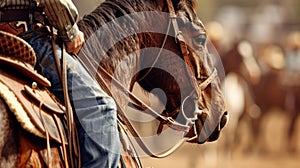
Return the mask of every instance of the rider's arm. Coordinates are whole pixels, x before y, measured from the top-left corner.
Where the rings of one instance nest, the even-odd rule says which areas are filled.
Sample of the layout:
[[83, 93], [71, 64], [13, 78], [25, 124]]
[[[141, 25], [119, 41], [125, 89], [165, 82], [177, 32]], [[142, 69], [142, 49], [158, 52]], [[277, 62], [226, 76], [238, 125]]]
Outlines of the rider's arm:
[[57, 29], [63, 41], [72, 41], [76, 36], [79, 31], [76, 22], [78, 18], [78, 13], [77, 9], [71, 0], [40, 0], [40, 2], [39, 6], [44, 7], [45, 12], [49, 21], [51, 25]]
[[78, 13], [77, 9], [71, 0], [40, 0], [40, 2], [39, 6], [43, 7], [45, 8], [45, 12], [49, 21], [51, 25], [57, 29], [60, 36], [65, 43], [67, 47], [67, 51], [70, 53], [71, 52], [77, 53], [82, 45], [84, 41], [84, 37], [82, 32], [78, 29], [76, 22], [78, 18]]

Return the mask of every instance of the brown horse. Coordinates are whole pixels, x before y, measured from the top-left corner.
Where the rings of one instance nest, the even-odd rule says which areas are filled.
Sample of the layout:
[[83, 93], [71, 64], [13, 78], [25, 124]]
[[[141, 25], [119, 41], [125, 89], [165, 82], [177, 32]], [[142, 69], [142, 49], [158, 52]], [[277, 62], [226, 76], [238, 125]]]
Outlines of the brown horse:
[[[239, 146], [239, 137], [244, 136], [244, 132], [242, 135], [238, 134], [238, 133], [242, 132], [240, 128], [241, 118], [246, 118], [251, 111], [256, 108], [252, 95], [252, 91], [249, 82], [254, 82], [258, 80], [259, 76], [259, 71], [258, 66], [255, 60], [254, 55], [253, 48], [250, 43], [245, 40], [241, 40], [232, 45], [230, 49], [226, 51], [222, 51], [219, 47], [219, 51], [225, 72], [225, 76], [222, 82], [227, 108], [230, 112], [230, 121], [223, 132], [221, 139], [213, 145], [209, 145], [206, 149], [208, 154], [206, 156], [210, 162], [213, 160], [216, 162], [220, 161], [218, 157], [224, 157], [229, 160]], [[220, 46], [220, 39], [212, 38], [212, 41], [215, 46]], [[211, 153], [215, 153], [217, 155], [212, 155]]]
[[272, 112], [277, 108], [281, 113], [282, 111], [286, 117], [287, 115], [288, 121], [287, 130], [284, 130], [283, 134], [285, 138], [284, 140], [288, 142], [286, 147], [289, 152], [295, 152], [297, 144], [295, 140], [296, 130], [296, 122], [298, 117], [300, 113], [299, 108], [299, 86], [290, 87], [284, 84], [283, 83], [283, 76], [285, 72], [284, 69], [279, 70], [277, 69], [270, 68], [268, 72], [262, 75], [261, 79], [256, 85], [252, 85], [252, 89], [254, 97], [255, 102], [260, 109], [260, 114], [252, 119], [251, 123], [253, 139], [253, 145], [258, 144], [262, 151], [268, 152], [266, 147], [267, 145], [266, 138], [261, 133], [262, 129], [262, 125], [265, 117]]
[[[182, 133], [181, 142], [186, 141], [196, 143], [202, 143], [218, 139], [221, 130], [227, 121], [227, 114], [222, 94], [220, 88], [220, 82], [213, 65], [212, 58], [206, 50], [205, 45], [206, 36], [204, 27], [196, 15], [195, 2], [191, 0], [164, 1], [124, 0], [117, 1], [107, 0], [79, 22], [79, 26], [86, 36], [86, 43], [77, 57], [105, 90], [115, 99], [119, 108], [118, 111], [120, 131], [131, 135], [146, 153], [154, 157], [165, 157], [171, 152], [162, 153], [154, 153], [146, 147], [142, 139], [130, 124], [130, 120], [126, 115], [126, 108], [128, 104], [132, 104], [143, 112], [149, 114], [160, 121], [161, 125], [157, 128], [160, 135], [164, 132], [164, 125]], [[27, 133], [17, 134], [19, 126], [15, 122], [5, 103], [1, 102], [1, 115], [7, 122], [1, 123], [7, 132], [0, 145], [1, 154], [1, 167], [8, 163], [14, 166], [20, 163], [20, 157], [18, 153], [21, 141], [25, 139], [31, 152], [27, 153], [30, 163], [22, 159], [22, 163], [32, 165], [38, 163], [43, 167], [47, 162], [40, 155], [46, 151], [47, 143], [36, 138], [37, 142], [32, 140], [34, 135]], [[161, 113], [156, 112], [143, 103], [131, 92], [135, 83], [139, 83], [146, 92], [150, 92], [154, 89], [158, 88], [162, 90], [165, 95], [157, 95], [165, 105], [165, 110]], [[121, 139], [123, 147], [123, 164], [129, 167], [141, 167], [134, 149], [128, 148], [131, 139]], [[55, 157], [54, 162], [61, 166], [59, 157]], [[33, 150], [38, 154], [33, 157], [31, 154]], [[59, 148], [50, 153], [59, 153]], [[50, 147], [55, 148], [55, 141]], [[11, 147], [11, 150], [3, 150]]]

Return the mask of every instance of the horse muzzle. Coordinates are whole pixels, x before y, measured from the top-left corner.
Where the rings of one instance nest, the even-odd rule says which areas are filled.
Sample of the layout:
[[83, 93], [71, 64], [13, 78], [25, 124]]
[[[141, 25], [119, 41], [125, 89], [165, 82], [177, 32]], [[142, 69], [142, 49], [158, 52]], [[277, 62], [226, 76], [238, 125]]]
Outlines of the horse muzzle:
[[197, 115], [197, 119], [194, 124], [190, 131], [186, 134], [186, 137], [193, 137], [189, 139], [188, 142], [193, 143], [204, 144], [202, 143], [216, 141], [219, 137], [222, 129], [224, 128], [228, 121], [228, 113], [227, 111], [223, 113], [218, 122], [214, 122], [211, 116], [207, 115], [209, 114], [205, 112], [201, 112], [203, 113]]

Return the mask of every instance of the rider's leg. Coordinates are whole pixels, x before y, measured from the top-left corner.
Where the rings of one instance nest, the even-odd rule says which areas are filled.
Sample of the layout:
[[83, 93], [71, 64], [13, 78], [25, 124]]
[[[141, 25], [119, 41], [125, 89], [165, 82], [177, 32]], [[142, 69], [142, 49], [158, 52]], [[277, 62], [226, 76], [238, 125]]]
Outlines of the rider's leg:
[[[119, 137], [117, 127], [117, 122], [116, 105], [113, 99], [106, 94], [81, 65], [80, 63], [68, 54], [66, 54], [67, 60], [67, 69], [68, 85], [70, 97], [73, 108], [77, 115], [77, 119], [81, 125], [78, 126], [78, 132], [81, 148], [82, 160], [83, 164], [82, 167], [106, 167], [104, 168], [116, 167], [120, 158], [120, 150]], [[60, 80], [55, 63], [51, 41], [44, 33], [36, 31], [22, 37], [34, 48], [37, 53], [38, 61], [36, 69], [50, 80], [52, 85], [51, 90], [59, 99], [63, 100], [63, 92]], [[57, 46], [58, 50], [56, 51], [59, 56], [61, 55], [61, 49]]]

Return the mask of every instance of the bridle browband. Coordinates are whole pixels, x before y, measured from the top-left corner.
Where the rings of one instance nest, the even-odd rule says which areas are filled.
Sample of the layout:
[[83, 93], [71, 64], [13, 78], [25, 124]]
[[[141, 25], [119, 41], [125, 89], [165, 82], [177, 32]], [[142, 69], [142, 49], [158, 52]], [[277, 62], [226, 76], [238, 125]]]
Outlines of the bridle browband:
[[[158, 134], [164, 125], [166, 125], [174, 130], [187, 133], [190, 130], [191, 126], [195, 126], [195, 122], [197, 119], [197, 115], [201, 115], [202, 111], [198, 107], [198, 103], [195, 103], [195, 107], [194, 118], [188, 118], [184, 113], [183, 108], [181, 110], [185, 119], [187, 120], [186, 124], [182, 124], [174, 120], [172, 116], [176, 115], [180, 110], [177, 109], [173, 112], [172, 112], [167, 116], [162, 115], [154, 110], [132, 93], [133, 92], [122, 85], [117, 79], [110, 74], [100, 65], [97, 69], [101, 72], [100, 76], [97, 72], [98, 82], [103, 88], [106, 92], [112, 96], [109, 85], [104, 81], [109, 80], [121, 91], [130, 97], [130, 99], [134, 105], [140, 109], [143, 109], [142, 112], [152, 116], [160, 122], [160, 125], [158, 129]], [[214, 69], [211, 75], [207, 79], [200, 83], [194, 78], [191, 76], [195, 76], [191, 69], [192, 65], [191, 61], [189, 57], [189, 51], [181, 31], [180, 32], [179, 27], [177, 21], [177, 17], [171, 0], [166, 0], [168, 7], [170, 15], [170, 22], [166, 32], [170, 32], [169, 31], [171, 22], [172, 23], [176, 37], [176, 42], [179, 43], [181, 51], [183, 58], [186, 63], [186, 70], [189, 76], [190, 82], [193, 87], [194, 85], [194, 90], [184, 99], [182, 107], [187, 98], [191, 97], [195, 100], [198, 100], [199, 96], [197, 90], [205, 90], [207, 87], [217, 75], [217, 71], [218, 70]], [[195, 136], [191, 138], [186, 137], [182, 138], [179, 142], [165, 152], [161, 154], [156, 154], [152, 152], [149, 148], [143, 141], [139, 134], [132, 125], [128, 118], [126, 117], [126, 113], [117, 105], [119, 108], [118, 113], [120, 124], [125, 130], [129, 130], [131, 134], [135, 137], [137, 142], [146, 154], [152, 157], [161, 158], [168, 156], [172, 153], [186, 141], [190, 141], [198, 137], [198, 133], [194, 127]], [[138, 79], [140, 80], [146, 77], [154, 66], [161, 54], [161, 51], [165, 44], [168, 33], [166, 33], [161, 49], [155, 59], [151, 67], [142, 78]], [[85, 54], [84, 52], [81, 53]]]

